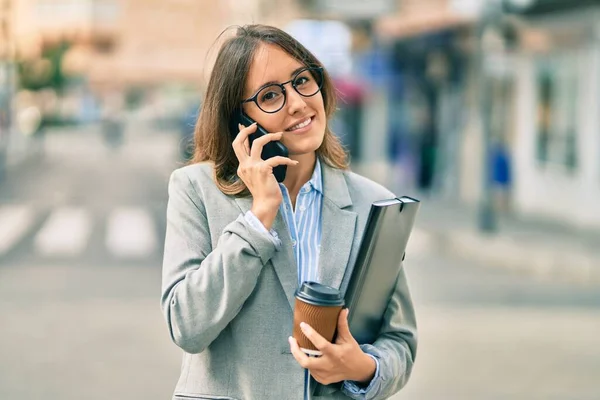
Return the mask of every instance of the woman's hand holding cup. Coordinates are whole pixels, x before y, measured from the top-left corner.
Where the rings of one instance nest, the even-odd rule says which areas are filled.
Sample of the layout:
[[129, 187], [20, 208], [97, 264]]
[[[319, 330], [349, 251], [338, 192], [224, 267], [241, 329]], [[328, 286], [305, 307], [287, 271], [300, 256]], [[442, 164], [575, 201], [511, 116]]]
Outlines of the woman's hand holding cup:
[[320, 383], [325, 385], [346, 380], [368, 383], [374, 376], [376, 369], [376, 363], [370, 356], [364, 353], [350, 332], [347, 318], [349, 309], [345, 309], [339, 313], [337, 327], [337, 336], [334, 344], [328, 341], [309, 325], [302, 323], [301, 328], [303, 333], [323, 355], [319, 357], [310, 357], [301, 350], [296, 339], [292, 337], [289, 338], [290, 348], [295, 359], [303, 368], [308, 369], [313, 377]]
[[232, 144], [234, 151], [239, 162], [237, 173], [253, 196], [253, 204], [251, 210], [267, 229], [270, 229], [277, 214], [278, 209], [283, 199], [279, 185], [273, 173], [273, 168], [279, 165], [295, 166], [299, 162], [286, 157], [273, 157], [263, 161], [261, 155], [264, 145], [270, 141], [281, 140], [283, 132], [273, 133], [255, 139], [251, 149], [248, 136], [256, 132], [258, 124], [254, 123], [247, 127], [239, 125], [240, 131]]
[[[345, 380], [352, 380], [362, 382], [371, 380], [376, 370], [375, 361], [369, 356], [365, 354], [351, 334], [348, 323], [348, 309], [342, 310], [344, 302], [341, 292], [337, 289], [315, 282], [304, 282], [296, 291], [295, 298], [293, 336], [289, 338], [290, 346], [293, 355], [299, 364], [304, 368], [310, 370], [311, 375], [320, 383], [328, 384]], [[337, 330], [337, 336], [334, 344], [332, 341]]]

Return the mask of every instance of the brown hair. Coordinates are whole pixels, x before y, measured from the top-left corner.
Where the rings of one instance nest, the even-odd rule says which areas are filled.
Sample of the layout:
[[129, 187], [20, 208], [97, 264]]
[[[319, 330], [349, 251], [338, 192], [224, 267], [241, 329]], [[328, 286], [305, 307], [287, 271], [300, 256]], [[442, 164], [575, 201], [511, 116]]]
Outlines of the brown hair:
[[[230, 132], [230, 121], [234, 112], [240, 105], [247, 76], [256, 51], [261, 44], [270, 44], [278, 46], [298, 61], [308, 66], [322, 66], [315, 56], [289, 34], [277, 28], [263, 25], [246, 25], [237, 29], [235, 36], [227, 39], [219, 50], [209, 81], [199, 117], [196, 124], [194, 136], [194, 155], [190, 163], [209, 161], [214, 164], [215, 182], [222, 192], [229, 195], [245, 195], [249, 193], [245, 185], [237, 175], [238, 161], [231, 144], [233, 139]], [[327, 123], [323, 142], [316, 153], [322, 161], [335, 168], [344, 169], [348, 168], [347, 154], [338, 139], [331, 131]], [[335, 111], [335, 89], [329, 76], [324, 69], [323, 84], [321, 91], [324, 101], [325, 112], [328, 120]]]

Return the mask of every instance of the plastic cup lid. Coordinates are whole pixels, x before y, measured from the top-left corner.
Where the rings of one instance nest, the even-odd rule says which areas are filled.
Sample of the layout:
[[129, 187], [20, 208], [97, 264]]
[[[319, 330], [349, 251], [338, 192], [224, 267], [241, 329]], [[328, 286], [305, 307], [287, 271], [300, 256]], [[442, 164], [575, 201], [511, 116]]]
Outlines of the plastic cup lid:
[[315, 282], [304, 282], [296, 291], [295, 296], [299, 299], [307, 303], [320, 306], [344, 306], [344, 299], [341, 293], [338, 289]]

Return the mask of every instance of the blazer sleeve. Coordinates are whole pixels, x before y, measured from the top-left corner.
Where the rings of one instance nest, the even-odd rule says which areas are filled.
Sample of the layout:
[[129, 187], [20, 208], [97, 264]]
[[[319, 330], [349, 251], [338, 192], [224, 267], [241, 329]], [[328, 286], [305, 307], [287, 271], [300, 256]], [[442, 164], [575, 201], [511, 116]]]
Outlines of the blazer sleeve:
[[172, 340], [187, 353], [199, 353], [206, 349], [236, 315], [255, 287], [262, 268], [275, 253], [275, 245], [268, 236], [259, 234], [251, 227], [242, 214], [226, 226], [213, 250], [204, 201], [195, 189], [184, 168], [173, 172], [169, 184], [169, 197], [167, 209], [167, 220], [162, 275], [162, 290], [161, 305]]
[[361, 349], [379, 360], [380, 372], [369, 385], [368, 391], [360, 396], [344, 391], [349, 397], [373, 400], [386, 399], [404, 387], [408, 381], [411, 373], [416, 355], [417, 343], [417, 331], [415, 314], [403, 265], [401, 265], [394, 292], [385, 311], [382, 327], [378, 336], [374, 343], [361, 345]]

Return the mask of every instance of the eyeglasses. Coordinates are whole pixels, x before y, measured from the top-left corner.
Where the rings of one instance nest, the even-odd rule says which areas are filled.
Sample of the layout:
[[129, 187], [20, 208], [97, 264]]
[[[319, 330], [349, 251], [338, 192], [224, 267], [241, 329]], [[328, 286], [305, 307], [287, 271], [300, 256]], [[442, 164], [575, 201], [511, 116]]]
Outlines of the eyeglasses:
[[262, 88], [250, 98], [242, 101], [242, 103], [254, 102], [264, 113], [275, 113], [282, 109], [286, 103], [287, 98], [285, 85], [291, 83], [295, 91], [303, 97], [310, 97], [316, 95], [321, 89], [323, 82], [323, 67], [307, 67], [297, 72], [291, 80], [278, 84], [269, 84]]

